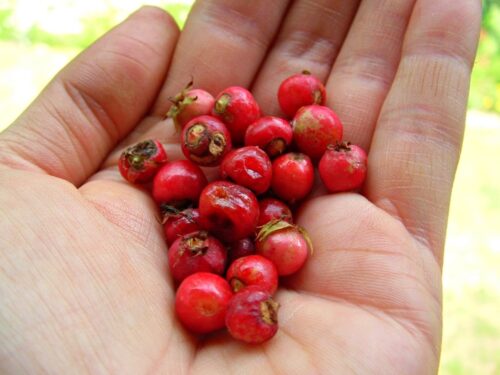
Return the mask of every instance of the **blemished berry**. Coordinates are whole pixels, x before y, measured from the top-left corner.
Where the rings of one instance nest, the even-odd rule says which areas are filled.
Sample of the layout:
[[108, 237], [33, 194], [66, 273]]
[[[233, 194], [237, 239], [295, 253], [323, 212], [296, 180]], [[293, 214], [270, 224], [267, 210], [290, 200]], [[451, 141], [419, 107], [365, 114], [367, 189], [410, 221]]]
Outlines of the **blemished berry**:
[[335, 145], [330, 145], [321, 159], [318, 167], [321, 179], [329, 192], [337, 192], [348, 191], [358, 189], [363, 185], [367, 171], [367, 156], [365, 152], [361, 147], [347, 143], [342, 143]]
[[215, 101], [213, 95], [202, 89], [192, 89], [193, 82], [190, 82], [181, 92], [171, 99], [172, 105], [167, 113], [167, 117], [172, 118], [177, 129], [180, 130], [191, 120], [196, 117], [204, 115], [210, 115]]
[[228, 269], [226, 277], [234, 293], [239, 292], [252, 285], [258, 286], [272, 294], [274, 294], [278, 286], [278, 274], [275, 265], [268, 259], [260, 255], [249, 255], [235, 260]]
[[288, 148], [292, 141], [293, 135], [293, 131], [290, 123], [283, 119], [272, 116], [265, 116], [252, 123], [248, 128], [245, 135], [245, 146], [257, 146], [264, 150], [268, 154], [271, 159], [283, 153]]
[[164, 229], [167, 245], [171, 246], [173, 242], [182, 236], [202, 229], [201, 228], [199, 221], [200, 214], [198, 209], [190, 208], [180, 211], [172, 207], [166, 213], [164, 217]]
[[251, 93], [243, 87], [235, 86], [227, 88], [217, 95], [213, 109], [213, 115], [219, 117], [227, 126], [231, 134], [234, 144], [239, 144], [243, 143], [246, 131], [249, 125], [256, 121], [260, 116], [260, 109], [258, 104]]
[[233, 296], [230, 300], [226, 315], [225, 323], [229, 333], [235, 339], [251, 344], [259, 344], [269, 340], [276, 334], [278, 327], [278, 314], [279, 304], [273, 300], [271, 294], [266, 291], [254, 286], [255, 287], [249, 287]]
[[233, 150], [226, 155], [222, 161], [220, 168], [222, 179], [228, 179], [240, 185], [248, 188], [257, 194], [261, 194], [267, 191], [271, 185], [272, 171], [272, 167], [271, 162], [267, 154], [261, 148], [254, 146], [248, 146]]
[[168, 158], [164, 148], [159, 140], [147, 140], [138, 143], [124, 150], [120, 157], [118, 164], [119, 170], [122, 176], [128, 181], [132, 183], [143, 183], [151, 181], [161, 166], [167, 162]]
[[227, 246], [228, 254], [228, 264], [232, 264], [236, 259], [246, 256], [255, 254], [255, 249], [254, 242], [253, 238], [248, 237], [231, 243]]
[[161, 168], [154, 177], [152, 189], [152, 195], [156, 203], [160, 205], [167, 205], [179, 208], [184, 208], [188, 203], [197, 202], [201, 192], [208, 182], [201, 168], [192, 162], [187, 160], [179, 160], [168, 163]]
[[312, 75], [307, 71], [303, 71], [302, 73], [293, 75], [283, 81], [280, 86], [278, 92], [278, 98], [279, 104], [283, 112], [287, 117], [292, 118], [301, 107], [311, 105], [313, 104], [324, 105], [326, 101], [326, 91], [324, 86], [318, 78]]
[[229, 243], [248, 237], [254, 233], [256, 228], [259, 215], [259, 208], [257, 199], [253, 193], [248, 189], [230, 182], [224, 181], [216, 181], [209, 184], [201, 193], [199, 201], [200, 221], [202, 226], [207, 230], [213, 233], [222, 241]]
[[186, 158], [202, 166], [215, 166], [219, 164], [224, 156], [232, 149], [232, 145], [231, 136], [226, 126], [217, 118], [210, 116], [200, 116], [194, 118], [185, 125], [182, 132], [181, 143], [182, 150]]
[[304, 230], [287, 222], [278, 220], [266, 224], [260, 231], [257, 237], [255, 245], [257, 254], [261, 255], [273, 262], [280, 276], [285, 276], [290, 275], [300, 270], [305, 263], [310, 252], [312, 252], [312, 245], [308, 235]]
[[223, 277], [212, 273], [200, 272], [188, 276], [180, 285], [176, 293], [175, 304], [176, 313], [183, 326], [192, 332], [202, 334], [209, 333], [224, 328], [226, 315], [229, 302], [233, 295], [229, 285]]
[[315, 162], [319, 160], [326, 150], [329, 144], [335, 144], [341, 141], [343, 133], [343, 126], [338, 117], [330, 108], [318, 105], [311, 105], [300, 108], [297, 112], [292, 122], [294, 141], [300, 151], [308, 155]]
[[273, 220], [277, 219], [286, 221], [293, 224], [293, 216], [290, 208], [283, 202], [277, 199], [271, 198], [266, 198], [259, 201], [259, 209], [260, 213], [258, 223], [258, 227], [262, 226]]
[[174, 241], [168, 251], [169, 268], [173, 279], [178, 283], [190, 275], [199, 272], [208, 272], [221, 275], [224, 272], [227, 258], [226, 249], [216, 238], [211, 236], [205, 231], [198, 231], [183, 236]]
[[303, 199], [311, 192], [314, 181], [314, 168], [310, 158], [306, 155], [301, 153], [288, 153], [275, 158], [272, 164], [272, 181], [271, 185], [272, 189], [277, 196], [287, 202], [294, 203]]

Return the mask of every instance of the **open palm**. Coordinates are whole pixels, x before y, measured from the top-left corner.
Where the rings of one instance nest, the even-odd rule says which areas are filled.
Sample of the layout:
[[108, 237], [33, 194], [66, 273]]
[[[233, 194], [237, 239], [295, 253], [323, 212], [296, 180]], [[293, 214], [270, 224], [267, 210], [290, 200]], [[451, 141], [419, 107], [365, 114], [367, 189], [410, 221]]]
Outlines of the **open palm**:
[[[442, 256], [450, 191], [460, 151], [471, 64], [474, 58], [480, 15], [480, 0], [348, 1], [339, 0], [251, 1], [209, 0], [197, 2], [181, 35], [164, 11], [145, 7], [106, 35], [68, 65], [15, 123], [0, 136], [0, 373], [185, 374], [268, 374], [420, 374], [438, 371], [441, 333], [441, 276]], [[279, 114], [275, 94], [281, 79], [307, 68], [326, 82], [330, 104], [339, 114], [345, 124], [345, 138], [369, 150], [369, 176], [363, 194], [318, 195], [302, 206], [297, 219], [310, 233], [316, 250], [301, 273], [285, 281], [276, 299], [280, 302], [280, 331], [272, 341], [256, 347], [234, 342], [224, 332], [201, 338], [190, 335], [178, 323], [173, 313], [174, 290], [167, 270], [166, 249], [155, 207], [147, 191], [122, 182], [115, 165], [119, 154], [128, 144], [154, 136], [164, 140], [171, 160], [182, 157], [172, 123], [161, 120], [168, 107], [168, 99], [193, 77], [196, 85], [214, 93], [232, 84], [250, 87], [266, 114]]]

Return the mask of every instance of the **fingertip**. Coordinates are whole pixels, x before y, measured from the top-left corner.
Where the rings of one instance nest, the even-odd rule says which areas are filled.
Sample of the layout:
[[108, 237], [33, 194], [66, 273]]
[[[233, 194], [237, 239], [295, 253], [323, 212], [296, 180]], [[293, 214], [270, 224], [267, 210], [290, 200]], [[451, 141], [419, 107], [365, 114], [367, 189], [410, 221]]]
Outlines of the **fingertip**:
[[156, 22], [165, 24], [170, 29], [179, 33], [180, 29], [175, 19], [168, 11], [157, 6], [151, 5], [143, 5], [129, 16], [128, 19], [133, 18], [144, 18], [148, 20]]

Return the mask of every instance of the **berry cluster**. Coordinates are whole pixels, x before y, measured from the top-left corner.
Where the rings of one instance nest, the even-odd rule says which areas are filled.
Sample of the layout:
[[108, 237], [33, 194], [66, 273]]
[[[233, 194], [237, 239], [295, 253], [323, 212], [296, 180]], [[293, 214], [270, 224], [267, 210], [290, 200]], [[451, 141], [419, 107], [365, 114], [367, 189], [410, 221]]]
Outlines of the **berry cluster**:
[[[166, 152], [159, 140], [146, 140], [126, 149], [119, 160], [119, 169], [123, 177], [131, 183], [146, 183], [152, 181], [152, 196], [163, 214], [170, 273], [177, 286], [175, 308], [178, 318], [186, 328], [195, 333], [206, 334], [225, 327], [234, 338], [249, 343], [261, 343], [276, 335], [278, 305], [272, 298], [278, 287], [279, 277], [291, 275], [300, 270], [312, 252], [312, 244], [306, 232], [294, 223], [291, 208], [310, 194], [314, 183], [314, 164], [318, 164], [319, 174], [329, 192], [356, 190], [362, 186], [366, 173], [366, 153], [359, 147], [342, 141], [343, 127], [337, 115], [325, 105], [326, 93], [322, 83], [307, 72], [291, 76], [281, 83], [278, 93], [278, 101], [283, 112], [291, 121], [272, 116], [261, 116], [259, 105], [249, 91], [241, 87], [228, 87], [215, 98], [205, 90], [191, 88], [191, 84], [172, 99], [173, 103], [167, 115], [172, 118], [181, 135], [181, 148], [187, 160], [168, 161]], [[201, 167], [218, 167], [220, 179], [209, 183]]]

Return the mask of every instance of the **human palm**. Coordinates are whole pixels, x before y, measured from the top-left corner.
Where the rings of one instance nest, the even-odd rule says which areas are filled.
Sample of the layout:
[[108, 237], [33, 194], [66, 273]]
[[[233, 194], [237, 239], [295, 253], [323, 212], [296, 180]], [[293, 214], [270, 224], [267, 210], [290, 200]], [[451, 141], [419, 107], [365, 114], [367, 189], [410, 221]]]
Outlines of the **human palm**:
[[[2, 373], [92, 373], [141, 374], [146, 373], [313, 374], [318, 373], [419, 374], [436, 372], [439, 360], [441, 327], [441, 265], [449, 197], [460, 148], [470, 69], [475, 53], [481, 1], [458, 0], [428, 0], [391, 2], [349, 1], [244, 2], [215, 0], [197, 2], [180, 38], [174, 22], [158, 9], [144, 8], [102, 38], [63, 70], [15, 123], [0, 135], [0, 221], [2, 230], [0, 254], [0, 368]], [[128, 184], [120, 179], [115, 162], [126, 145], [155, 136], [165, 141], [170, 160], [182, 157], [172, 122], [161, 120], [168, 107], [168, 100], [193, 76], [196, 85], [215, 93], [229, 85], [250, 86], [265, 113], [278, 113], [275, 93], [282, 78], [306, 68], [326, 82], [330, 104], [345, 122], [345, 138], [369, 150], [369, 171], [363, 194], [323, 195], [319, 188], [314, 198], [303, 203], [296, 220], [309, 231], [316, 250], [301, 272], [285, 280], [276, 298], [280, 303], [280, 331], [270, 342], [256, 347], [236, 342], [223, 332], [198, 338], [182, 329], [173, 313], [174, 289], [167, 270], [166, 249], [156, 209], [146, 190]]]

